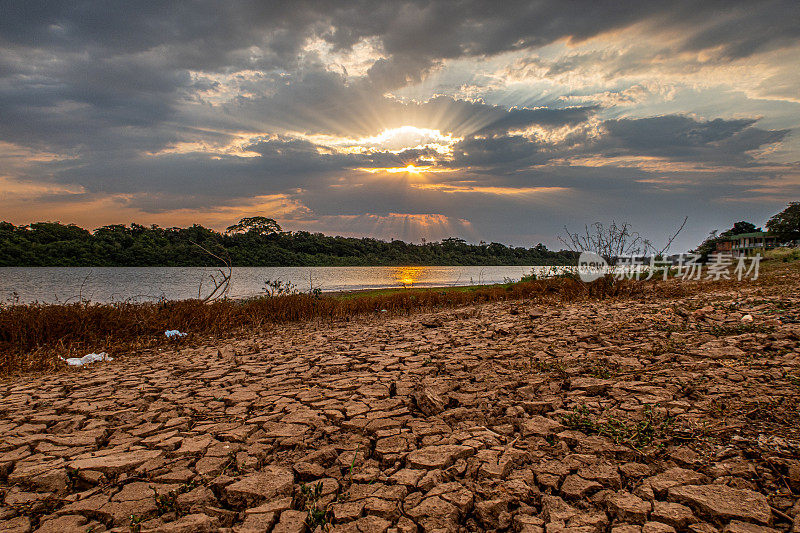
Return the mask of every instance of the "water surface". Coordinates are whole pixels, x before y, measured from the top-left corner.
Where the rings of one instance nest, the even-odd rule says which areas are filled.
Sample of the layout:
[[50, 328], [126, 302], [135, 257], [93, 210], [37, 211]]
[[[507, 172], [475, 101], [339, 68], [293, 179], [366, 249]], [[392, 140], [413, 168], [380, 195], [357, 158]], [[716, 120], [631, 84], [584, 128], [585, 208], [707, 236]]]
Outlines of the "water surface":
[[[212, 288], [210, 278], [218, 269], [200, 267], [4, 267], [0, 271], [0, 302], [5, 303], [60, 303], [84, 300], [103, 303], [130, 301], [148, 301], [186, 299], [206, 295]], [[237, 267], [233, 269], [229, 297], [244, 298], [263, 294], [266, 280], [278, 280], [291, 284], [301, 291], [317, 288], [325, 292], [336, 291], [398, 287], [430, 287], [501, 283], [510, 279], [516, 281], [533, 270], [542, 273], [551, 271], [554, 267], [510, 266], [436, 266], [391, 267]]]

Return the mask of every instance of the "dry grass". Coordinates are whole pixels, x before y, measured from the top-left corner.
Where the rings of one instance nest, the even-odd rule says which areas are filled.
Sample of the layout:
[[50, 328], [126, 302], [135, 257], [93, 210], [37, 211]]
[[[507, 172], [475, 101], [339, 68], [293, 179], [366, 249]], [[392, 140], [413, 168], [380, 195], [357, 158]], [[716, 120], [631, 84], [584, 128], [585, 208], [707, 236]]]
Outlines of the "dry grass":
[[316, 318], [333, 320], [376, 312], [402, 313], [417, 310], [430, 310], [493, 301], [529, 299], [540, 301], [560, 302], [626, 296], [676, 295], [684, 290], [678, 284], [621, 282], [602, 278], [588, 285], [572, 278], [555, 278], [499, 286], [433, 290], [408, 290], [387, 294], [340, 297], [301, 294], [241, 301], [228, 300], [205, 304], [197, 300], [176, 301], [161, 303], [116, 304], [20, 305], [0, 309], [0, 375], [53, 370], [64, 366], [57, 356], [70, 356], [102, 351], [113, 353], [171, 342], [163, 336], [165, 330], [173, 329], [188, 332], [193, 336], [227, 336], [244, 329], [259, 329], [271, 325]]

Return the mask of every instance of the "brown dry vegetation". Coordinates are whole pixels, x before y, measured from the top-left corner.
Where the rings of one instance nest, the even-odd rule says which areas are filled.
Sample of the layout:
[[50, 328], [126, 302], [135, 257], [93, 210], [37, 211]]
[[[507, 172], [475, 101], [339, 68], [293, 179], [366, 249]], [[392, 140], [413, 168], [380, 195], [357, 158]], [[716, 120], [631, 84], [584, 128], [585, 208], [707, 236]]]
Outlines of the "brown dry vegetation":
[[197, 300], [190, 300], [155, 303], [118, 304], [20, 305], [0, 309], [0, 376], [24, 372], [53, 370], [64, 366], [58, 358], [103, 351], [112, 353], [171, 342], [164, 335], [165, 330], [173, 329], [188, 332], [193, 336], [227, 336], [244, 329], [258, 329], [281, 323], [310, 319], [341, 319], [360, 314], [380, 312], [398, 313], [458, 306], [484, 302], [529, 299], [558, 302], [617, 297], [648, 297], [656, 295], [677, 295], [686, 289], [677, 283], [647, 283], [602, 279], [588, 285], [570, 277], [564, 277], [498, 286], [434, 290], [406, 290], [386, 295], [358, 295], [350, 297], [316, 296], [301, 294], [241, 301], [225, 300], [205, 304]]

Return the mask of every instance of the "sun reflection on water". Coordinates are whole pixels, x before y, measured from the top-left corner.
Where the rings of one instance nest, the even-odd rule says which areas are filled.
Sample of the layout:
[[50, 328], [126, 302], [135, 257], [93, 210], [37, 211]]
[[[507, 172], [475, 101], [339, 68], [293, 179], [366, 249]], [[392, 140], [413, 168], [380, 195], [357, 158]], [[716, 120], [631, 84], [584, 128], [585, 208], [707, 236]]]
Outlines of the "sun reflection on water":
[[394, 277], [397, 283], [406, 287], [410, 287], [421, 278], [424, 271], [424, 267], [418, 267], [406, 266], [404, 267], [398, 267], [394, 272]]

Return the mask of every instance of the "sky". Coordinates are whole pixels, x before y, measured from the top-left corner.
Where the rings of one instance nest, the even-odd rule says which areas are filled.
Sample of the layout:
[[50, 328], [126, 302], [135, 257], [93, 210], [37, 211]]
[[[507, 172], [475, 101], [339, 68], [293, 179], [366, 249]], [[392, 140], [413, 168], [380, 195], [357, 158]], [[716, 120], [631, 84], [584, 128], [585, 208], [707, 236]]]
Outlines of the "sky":
[[287, 230], [421, 242], [446, 238], [559, 248], [558, 236], [597, 221], [627, 223], [658, 245], [689, 218], [671, 251], [689, 250], [714, 229], [724, 230], [740, 219], [761, 225], [800, 193], [800, 1], [511, 1], [271, 2], [238, 0], [181, 2], [78, 1], [74, 2], [0, 1], [0, 219], [20, 224], [49, 220], [95, 228], [107, 224], [203, 225], [221, 230], [245, 216], [272, 216]]

